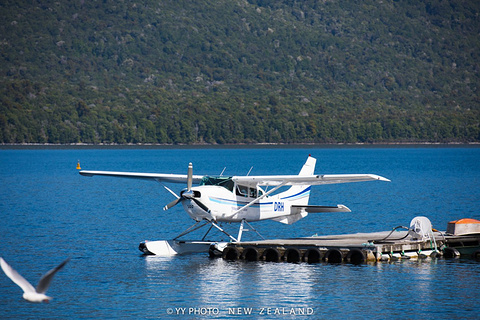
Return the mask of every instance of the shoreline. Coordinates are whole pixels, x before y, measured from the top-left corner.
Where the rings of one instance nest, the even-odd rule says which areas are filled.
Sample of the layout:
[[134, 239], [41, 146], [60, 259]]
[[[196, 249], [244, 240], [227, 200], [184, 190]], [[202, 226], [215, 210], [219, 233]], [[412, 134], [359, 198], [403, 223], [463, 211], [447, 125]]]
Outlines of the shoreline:
[[140, 149], [144, 148], [159, 149], [181, 149], [210, 148], [214, 149], [227, 148], [302, 148], [307, 147], [330, 148], [343, 147], [347, 148], [364, 147], [371, 147], [375, 148], [388, 147], [480, 147], [480, 142], [449, 142], [445, 143], [435, 142], [383, 142], [381, 143], [291, 143], [255, 143], [249, 144], [245, 143], [233, 144], [209, 144], [205, 143], [193, 144], [152, 144], [146, 143], [130, 144], [118, 144], [114, 143], [108, 144], [103, 143], [99, 144], [76, 143], [68, 144], [34, 143], [0, 144], [0, 150], [11, 149], [77, 149], [104, 149], [125, 148]]

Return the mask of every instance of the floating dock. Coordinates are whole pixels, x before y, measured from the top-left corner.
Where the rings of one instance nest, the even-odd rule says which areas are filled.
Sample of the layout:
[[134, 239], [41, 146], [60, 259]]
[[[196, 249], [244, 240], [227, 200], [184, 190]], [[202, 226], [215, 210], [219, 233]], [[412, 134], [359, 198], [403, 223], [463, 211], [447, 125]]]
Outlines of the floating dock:
[[[438, 231], [432, 232], [427, 239], [415, 239], [410, 231], [393, 231], [325, 236], [317, 236], [305, 238], [282, 239], [232, 243], [227, 244], [222, 253], [222, 258], [226, 260], [289, 262], [297, 263], [301, 262], [314, 263], [322, 262], [333, 263], [345, 263], [360, 264], [369, 262], [386, 261], [405, 259], [423, 259], [436, 257], [453, 258], [472, 258], [480, 262], [480, 234], [456, 235]], [[214, 248], [210, 247], [210, 254], [214, 256]]]

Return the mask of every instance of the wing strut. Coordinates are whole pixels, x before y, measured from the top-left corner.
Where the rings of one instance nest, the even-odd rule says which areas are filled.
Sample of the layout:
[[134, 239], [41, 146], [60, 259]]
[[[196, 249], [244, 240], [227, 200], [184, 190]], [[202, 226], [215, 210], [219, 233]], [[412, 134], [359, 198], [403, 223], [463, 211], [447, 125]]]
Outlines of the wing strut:
[[[176, 240], [179, 238], [185, 235], [201, 228], [209, 224], [216, 228], [220, 231], [225, 234], [231, 239], [235, 242], [239, 242], [234, 237], [229, 234], [219, 226], [212, 220], [209, 220], [206, 219], [198, 221], [197, 222], [179, 235], [172, 240]], [[207, 235], [208, 234], [211, 229], [211, 228], [207, 231]], [[197, 225], [201, 223], [199, 222], [203, 222], [203, 224], [199, 225]]]
[[[205, 221], [201, 220], [202, 221], [198, 221], [193, 225], [176, 237], [172, 240], [176, 240], [181, 237], [189, 233], [201, 228], [209, 223], [207, 222], [209, 221]], [[196, 225], [203, 221], [204, 223], [202, 225], [198, 226]]]
[[[264, 241], [266, 239], [251, 225], [245, 220], [247, 219], [242, 219], [237, 238], [238, 242], [240, 242], [242, 237], [243, 232], [246, 231], [251, 231], [251, 230], [256, 232]], [[244, 227], [244, 223], [245, 223], [252, 229], [245, 229]]]
[[260, 196], [256, 198], [249, 203], [237, 210], [229, 216], [228, 217], [228, 218], [232, 218], [233, 217], [246, 208], [250, 207], [252, 205], [259, 200], [260, 200], [274, 192], [285, 185], [289, 181], [283, 181], [283, 182], [274, 188]]

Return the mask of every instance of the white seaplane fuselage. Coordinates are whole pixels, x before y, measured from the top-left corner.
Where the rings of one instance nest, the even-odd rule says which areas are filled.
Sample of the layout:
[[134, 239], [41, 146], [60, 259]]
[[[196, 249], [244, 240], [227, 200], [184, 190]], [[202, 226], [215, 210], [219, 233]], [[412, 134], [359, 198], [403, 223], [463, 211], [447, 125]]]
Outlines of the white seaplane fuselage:
[[245, 219], [248, 222], [279, 218], [292, 215], [291, 206], [295, 204], [307, 204], [310, 192], [310, 187], [303, 189], [297, 194], [282, 193], [272, 196], [268, 196], [247, 207], [248, 204], [255, 200], [265, 192], [260, 186], [252, 187], [237, 185], [231, 181], [231, 189], [227, 187], [211, 185], [203, 185], [192, 188], [193, 193], [200, 196], [195, 198], [211, 210], [207, 211], [203, 209], [192, 200], [188, 199], [182, 202], [184, 209], [192, 219], [199, 221], [205, 219], [220, 222], [240, 222]]
[[[163, 208], [167, 210], [179, 203], [183, 205], [184, 209], [191, 218], [197, 223], [180, 235], [172, 240], [147, 242], [142, 250], [157, 254], [174, 254], [188, 252], [197, 248], [202, 243], [196, 242], [190, 248], [186, 248], [185, 241], [179, 242], [175, 240], [197, 228], [198, 222], [205, 221], [227, 235], [234, 241], [240, 241], [244, 223], [265, 220], [272, 220], [286, 224], [291, 224], [305, 217], [310, 213], [321, 212], [351, 212], [345, 205], [327, 206], [316, 206], [308, 205], [309, 198], [312, 185], [333, 184], [366, 181], [389, 181], [388, 179], [372, 174], [353, 174], [319, 175], [314, 174], [316, 159], [309, 156], [298, 175], [244, 176], [211, 176], [193, 175], [193, 165], [189, 164], [187, 175], [171, 174], [162, 174], [81, 170], [80, 175], [91, 176], [97, 175], [152, 180], [159, 182], [186, 183], [187, 187], [178, 195], [164, 185], [164, 187], [177, 198]], [[216, 223], [221, 222], [241, 222], [239, 236], [235, 238], [227, 233]], [[198, 186], [192, 186], [193, 182]]]

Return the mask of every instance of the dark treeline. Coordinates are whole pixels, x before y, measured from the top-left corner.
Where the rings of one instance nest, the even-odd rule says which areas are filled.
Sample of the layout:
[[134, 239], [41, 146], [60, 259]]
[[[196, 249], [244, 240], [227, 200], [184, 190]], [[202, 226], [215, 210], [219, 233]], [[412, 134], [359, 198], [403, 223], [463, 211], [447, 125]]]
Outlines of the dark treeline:
[[480, 81], [480, 1], [431, 0], [336, 1], [210, 0], [194, 1], [164, 0], [135, 2], [129, 1], [58, 1], [6, 0], [0, 3], [0, 143], [242, 143], [268, 142], [272, 143], [407, 142], [480, 142], [480, 99], [478, 95]]

